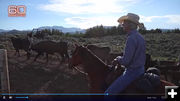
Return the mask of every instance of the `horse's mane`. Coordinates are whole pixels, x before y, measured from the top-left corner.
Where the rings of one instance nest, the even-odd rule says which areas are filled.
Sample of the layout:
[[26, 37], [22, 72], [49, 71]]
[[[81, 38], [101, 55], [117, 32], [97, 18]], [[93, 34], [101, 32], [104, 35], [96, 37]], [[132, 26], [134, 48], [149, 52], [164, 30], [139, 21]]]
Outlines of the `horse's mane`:
[[105, 63], [98, 57], [92, 52], [90, 52], [92, 51], [85, 47], [80, 48], [82, 49], [81, 52], [81, 58], [82, 56], [83, 60], [87, 60], [85, 62], [85, 66], [86, 64], [93, 67], [90, 68], [94, 68], [99, 67], [96, 69], [101, 68], [101, 70], [103, 66], [105, 69], [108, 69], [104, 67], [107, 67], [107, 64]]

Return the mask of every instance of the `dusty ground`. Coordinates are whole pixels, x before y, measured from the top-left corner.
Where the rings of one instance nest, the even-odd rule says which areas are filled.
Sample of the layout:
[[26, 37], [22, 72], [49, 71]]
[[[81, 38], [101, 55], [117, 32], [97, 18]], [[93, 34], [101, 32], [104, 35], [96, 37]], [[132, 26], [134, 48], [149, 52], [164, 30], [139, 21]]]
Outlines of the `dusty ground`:
[[14, 55], [15, 51], [14, 50], [10, 50], [9, 52], [8, 50], [8, 62], [9, 68], [10, 82], [11, 92], [14, 93], [77, 93], [88, 92], [88, 86], [87, 81], [85, 75], [79, 73], [75, 71], [68, 68], [68, 64], [66, 63], [60, 64], [60, 63], [56, 56], [51, 56], [48, 63], [46, 63], [46, 61], [45, 57], [41, 56], [42, 57], [38, 58], [36, 62], [33, 61], [34, 57], [30, 57], [32, 58], [30, 60], [26, 60], [26, 53], [22, 51], [20, 52], [21, 56], [16, 56]]

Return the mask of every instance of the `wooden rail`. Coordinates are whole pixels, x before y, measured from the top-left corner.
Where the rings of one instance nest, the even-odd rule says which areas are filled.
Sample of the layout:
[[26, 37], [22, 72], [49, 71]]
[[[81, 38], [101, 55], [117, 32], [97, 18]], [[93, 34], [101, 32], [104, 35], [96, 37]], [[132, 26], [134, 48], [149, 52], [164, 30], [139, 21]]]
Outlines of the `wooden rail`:
[[0, 93], [10, 93], [10, 86], [9, 77], [8, 64], [7, 55], [7, 51], [4, 49], [0, 49]]

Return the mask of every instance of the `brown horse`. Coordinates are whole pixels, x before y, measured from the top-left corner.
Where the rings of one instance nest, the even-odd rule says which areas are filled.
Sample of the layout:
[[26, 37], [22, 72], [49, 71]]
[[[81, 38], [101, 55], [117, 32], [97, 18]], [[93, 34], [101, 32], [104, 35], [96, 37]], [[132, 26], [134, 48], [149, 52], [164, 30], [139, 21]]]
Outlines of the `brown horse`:
[[[83, 66], [84, 72], [88, 73], [87, 74], [88, 80], [90, 87], [90, 93], [104, 93], [108, 86], [106, 84], [106, 78], [108, 74], [108, 71], [109, 67], [99, 58], [90, 51], [90, 50], [83, 46], [80, 46], [76, 45], [76, 48], [73, 54], [72, 55], [72, 59], [71, 57], [69, 66], [72, 67], [74, 67], [81, 64]], [[153, 92], [153, 94], [157, 93], [158, 94], [165, 94], [165, 86], [173, 86], [175, 85], [171, 83], [163, 80], [161, 80], [161, 84], [158, 88], [156, 92]], [[123, 93], [143, 93], [143, 92], [137, 89], [134, 85], [135, 81], [127, 87]]]

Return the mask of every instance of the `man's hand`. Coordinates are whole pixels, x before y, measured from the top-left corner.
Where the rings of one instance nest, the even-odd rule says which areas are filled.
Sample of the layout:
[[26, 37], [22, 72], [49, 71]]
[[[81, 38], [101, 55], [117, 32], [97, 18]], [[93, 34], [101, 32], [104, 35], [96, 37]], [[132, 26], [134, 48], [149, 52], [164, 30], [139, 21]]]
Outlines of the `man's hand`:
[[119, 65], [118, 59], [116, 58], [112, 61], [112, 65], [113, 67], [117, 65], [118, 63]]
[[114, 66], [119, 65], [121, 65], [118, 60], [119, 59], [123, 57], [119, 56], [117, 57], [113, 60], [111, 64]]

